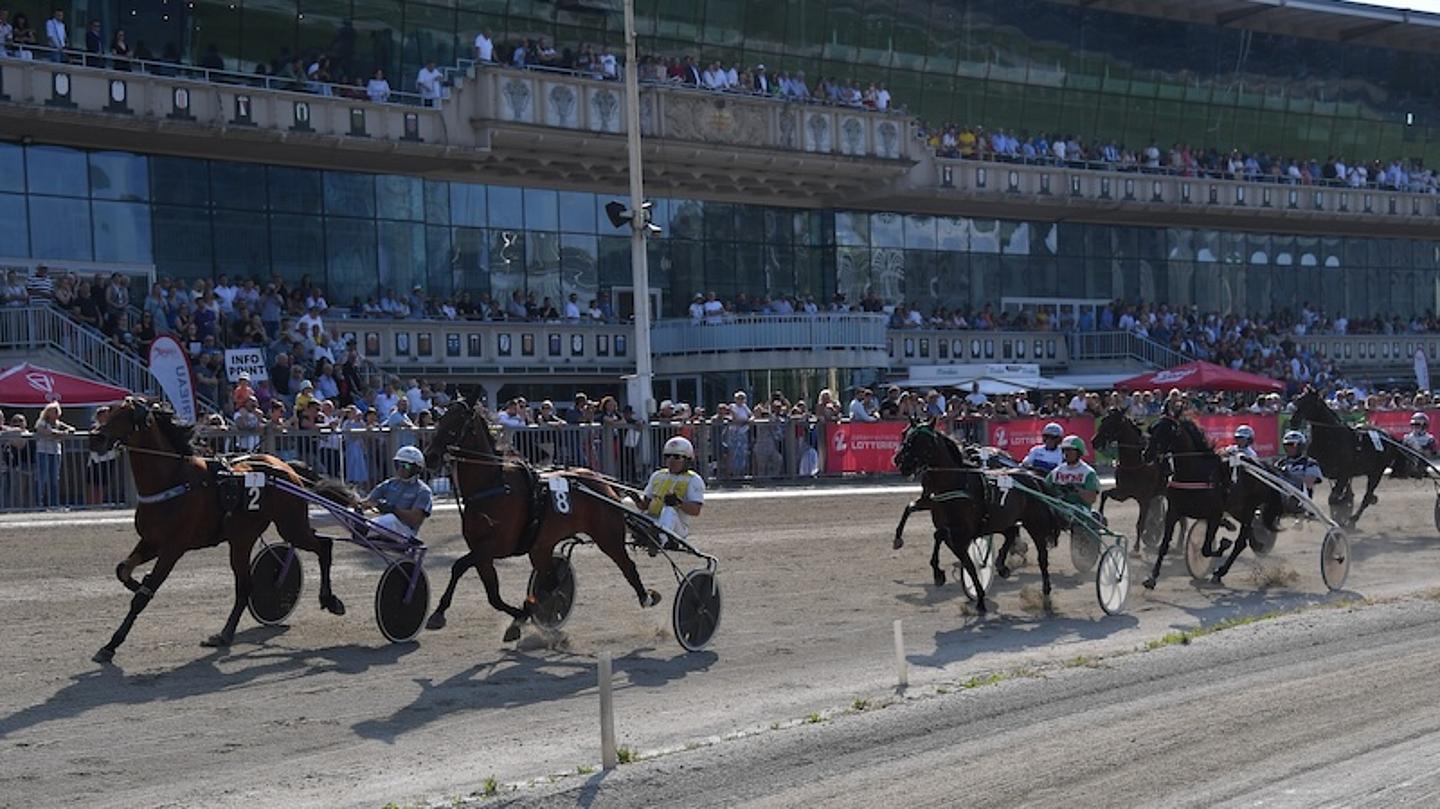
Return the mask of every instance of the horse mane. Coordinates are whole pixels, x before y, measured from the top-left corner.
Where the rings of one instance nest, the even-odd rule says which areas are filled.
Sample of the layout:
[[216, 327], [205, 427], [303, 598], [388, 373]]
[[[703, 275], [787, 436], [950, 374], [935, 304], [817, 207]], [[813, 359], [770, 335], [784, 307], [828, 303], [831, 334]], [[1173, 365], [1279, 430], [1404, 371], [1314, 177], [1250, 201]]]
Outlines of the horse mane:
[[166, 406], [152, 411], [155, 423], [162, 435], [171, 445], [174, 450], [182, 455], [189, 456], [195, 454], [194, 440], [195, 426], [177, 423], [174, 412]]
[[1213, 444], [1205, 435], [1203, 431], [1193, 421], [1186, 419], [1179, 423], [1181, 429], [1194, 445], [1197, 450], [1204, 449], [1213, 450]]
[[1297, 401], [1296, 413], [1300, 411], [1299, 405], [1309, 400], [1314, 402], [1314, 414], [1309, 416], [1301, 415], [1313, 421], [1334, 425], [1342, 423], [1337, 414], [1331, 409], [1318, 392], [1313, 389], [1307, 389]]

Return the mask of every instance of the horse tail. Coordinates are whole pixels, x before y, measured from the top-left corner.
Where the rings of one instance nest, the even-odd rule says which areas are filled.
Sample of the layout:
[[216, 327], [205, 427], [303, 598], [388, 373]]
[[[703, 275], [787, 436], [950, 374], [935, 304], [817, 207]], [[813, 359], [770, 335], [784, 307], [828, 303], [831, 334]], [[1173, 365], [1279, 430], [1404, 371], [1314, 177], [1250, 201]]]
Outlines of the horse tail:
[[317, 476], [316, 480], [307, 480], [312, 490], [318, 495], [325, 499], [329, 500], [347, 508], [356, 506], [360, 499], [354, 490], [339, 480]]

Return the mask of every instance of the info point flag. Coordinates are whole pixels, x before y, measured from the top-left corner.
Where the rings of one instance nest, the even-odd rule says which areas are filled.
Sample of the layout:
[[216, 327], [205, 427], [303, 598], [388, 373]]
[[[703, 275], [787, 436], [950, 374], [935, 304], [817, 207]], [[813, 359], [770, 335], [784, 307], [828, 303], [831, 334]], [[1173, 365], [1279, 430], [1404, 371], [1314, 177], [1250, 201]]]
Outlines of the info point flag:
[[161, 336], [152, 342], [149, 357], [149, 368], [175, 410], [177, 421], [188, 424], [196, 423], [197, 409], [189, 358], [178, 342], [171, 336]]

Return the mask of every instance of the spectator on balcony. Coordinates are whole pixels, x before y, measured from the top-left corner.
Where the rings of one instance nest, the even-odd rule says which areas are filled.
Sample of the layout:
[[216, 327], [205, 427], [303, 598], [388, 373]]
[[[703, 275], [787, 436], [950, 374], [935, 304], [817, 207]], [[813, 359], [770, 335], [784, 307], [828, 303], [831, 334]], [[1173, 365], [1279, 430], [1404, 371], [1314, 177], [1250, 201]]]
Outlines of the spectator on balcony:
[[85, 53], [84, 64], [93, 67], [104, 67], [103, 55], [105, 43], [101, 32], [101, 21], [97, 18], [90, 21], [85, 34]]
[[13, 55], [13, 27], [9, 20], [9, 11], [0, 7], [0, 57], [8, 57]]
[[618, 79], [618, 67], [617, 58], [611, 50], [607, 48], [602, 51], [599, 57], [599, 67], [602, 78], [609, 80], [614, 80]]
[[105, 300], [108, 314], [114, 314], [126, 311], [130, 305], [129, 286], [129, 279], [118, 273], [113, 273], [105, 290]]
[[431, 58], [419, 72], [416, 79], [416, 87], [421, 96], [425, 106], [435, 107], [442, 94], [442, 87], [443, 73], [437, 69], [436, 62]]
[[115, 70], [129, 72], [131, 68], [131, 51], [126, 39], [126, 35], [124, 29], [117, 29], [112, 36], [109, 47], [109, 52], [111, 56], [110, 63], [111, 68]]
[[753, 79], [753, 90], [758, 94], [767, 96], [772, 94], [773, 87], [773, 83], [768, 75], [764, 64], [760, 64], [756, 66]]
[[222, 71], [226, 70], [226, 66], [216, 44], [213, 42], [207, 45], [206, 49], [199, 62], [199, 66], [204, 69], [214, 71]]
[[10, 307], [23, 307], [29, 303], [29, 294], [25, 283], [21, 278], [18, 272], [12, 270], [7, 273], [5, 286], [0, 293], [3, 297], [4, 305]]
[[[880, 111], [886, 111], [890, 108], [892, 101], [892, 95], [883, 82], [878, 84], [875, 99], [875, 108]], [[799, 74], [803, 77], [803, 73]]]
[[46, 23], [46, 44], [50, 51], [50, 60], [54, 62], [62, 62], [65, 58], [64, 51], [69, 48], [68, 34], [64, 19], [64, 14], [62, 10], [56, 9], [51, 17]]
[[23, 13], [16, 13], [13, 20], [13, 28], [11, 34], [11, 41], [15, 55], [24, 60], [33, 60], [33, 50], [37, 45], [37, 36], [35, 31], [31, 26], [27, 15]]
[[374, 103], [384, 103], [389, 101], [392, 90], [382, 69], [377, 68], [367, 84], [366, 91], [368, 98]]
[[489, 64], [494, 62], [494, 42], [488, 29], [485, 29], [476, 35], [474, 42], [475, 61], [485, 64]]
[[725, 75], [720, 63], [716, 61], [710, 64], [705, 70], [702, 75], [701, 84], [705, 87], [712, 90], [721, 90], [725, 88]]

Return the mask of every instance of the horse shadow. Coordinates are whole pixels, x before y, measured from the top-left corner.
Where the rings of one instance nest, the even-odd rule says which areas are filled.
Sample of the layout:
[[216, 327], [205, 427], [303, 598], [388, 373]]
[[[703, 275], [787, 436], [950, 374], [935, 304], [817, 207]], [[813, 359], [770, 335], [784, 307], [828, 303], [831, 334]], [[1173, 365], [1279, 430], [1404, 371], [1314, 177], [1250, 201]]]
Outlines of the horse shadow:
[[1357, 598], [1359, 594], [1345, 590], [1323, 593], [1300, 591], [1282, 587], [1266, 587], [1245, 591], [1218, 590], [1201, 582], [1195, 582], [1196, 589], [1213, 595], [1205, 605], [1184, 604], [1153, 596], [1148, 600], [1153, 604], [1169, 607], [1188, 615], [1190, 620], [1177, 620], [1170, 625], [1170, 629], [1183, 631], [1197, 626], [1206, 627], [1228, 620], [1260, 616], [1270, 613], [1300, 609], [1330, 602]]
[[[290, 649], [265, 643], [285, 631], [283, 627], [257, 627], [238, 632], [230, 649], [214, 649], [196, 659], [166, 671], [129, 674], [119, 664], [111, 663], [72, 676], [70, 682], [43, 702], [0, 717], [0, 739], [44, 723], [78, 717], [91, 710], [116, 705], [141, 706], [224, 692], [240, 692], [253, 687], [268, 687], [322, 673], [358, 676], [376, 667], [392, 665], [418, 648], [418, 644], [388, 644], [379, 648], [353, 645], [339, 645], [314, 649]], [[233, 670], [220, 670], [219, 663], [251, 662]], [[238, 651], [235, 646], [252, 643], [265, 645]]]
[[[568, 698], [597, 687], [598, 663], [594, 657], [565, 653], [538, 655], [519, 649], [507, 649], [497, 660], [468, 667], [439, 682], [427, 676], [413, 679], [421, 691], [409, 704], [396, 709], [389, 717], [366, 719], [351, 726], [357, 736], [393, 744], [399, 736], [420, 729], [434, 721], [460, 713], [519, 707]], [[664, 660], [645, 655], [655, 649], [646, 647], [614, 659], [614, 672], [626, 677], [615, 685], [617, 691], [630, 688], [655, 688], [710, 668], [719, 658], [712, 651], [681, 653]]]
[[1005, 653], [1020, 652], [1063, 644], [1100, 640], [1138, 626], [1139, 620], [1131, 615], [1079, 618], [1060, 617], [1050, 614], [1035, 616], [1000, 614], [967, 619], [960, 627], [936, 632], [934, 636], [935, 651], [928, 654], [909, 654], [906, 659], [913, 665], [939, 668], [969, 659], [980, 653]]
[[1378, 532], [1355, 536], [1350, 539], [1351, 562], [1363, 562], [1373, 558], [1398, 554], [1415, 554], [1440, 549], [1440, 544], [1435, 538], [1410, 535], [1393, 534], [1388, 532]]

